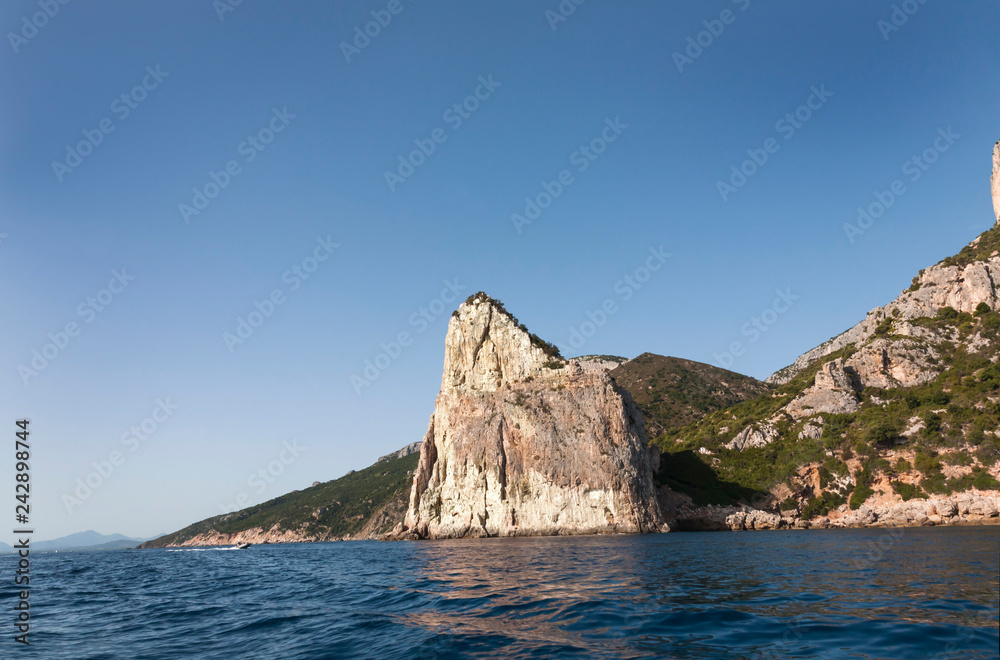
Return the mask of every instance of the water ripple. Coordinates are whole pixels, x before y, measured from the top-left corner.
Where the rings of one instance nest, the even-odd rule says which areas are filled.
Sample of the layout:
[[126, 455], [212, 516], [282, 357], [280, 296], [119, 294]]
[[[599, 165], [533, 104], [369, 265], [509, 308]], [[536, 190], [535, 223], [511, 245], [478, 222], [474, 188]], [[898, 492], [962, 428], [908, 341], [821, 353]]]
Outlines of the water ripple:
[[[414, 543], [344, 543], [253, 547], [245, 552], [156, 550], [36, 555], [32, 565], [32, 645], [18, 657], [87, 659], [124, 658], [284, 659], [353, 658], [745, 658], [998, 658], [1000, 528], [908, 529], [887, 538], [886, 530], [843, 530], [761, 533], [478, 540]], [[14, 557], [0, 557], [0, 571], [13, 572]], [[15, 593], [5, 584], [0, 593], [7, 603]]]

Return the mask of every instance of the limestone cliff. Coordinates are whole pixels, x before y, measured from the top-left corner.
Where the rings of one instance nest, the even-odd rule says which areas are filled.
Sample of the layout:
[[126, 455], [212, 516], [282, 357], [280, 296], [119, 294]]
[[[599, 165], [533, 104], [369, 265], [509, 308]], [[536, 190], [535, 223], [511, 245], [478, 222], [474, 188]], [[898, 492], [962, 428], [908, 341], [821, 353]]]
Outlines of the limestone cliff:
[[997, 234], [1000, 229], [1000, 140], [992, 152], [991, 194], [995, 213], [995, 228], [984, 233], [958, 254], [920, 272], [910, 287], [889, 304], [872, 310], [865, 319], [847, 331], [799, 357], [796, 362], [772, 375], [766, 382], [773, 385], [785, 384], [817, 362], [852, 345], [859, 349], [845, 365], [857, 378], [857, 386], [885, 388], [917, 386], [933, 380], [941, 370], [937, 365], [940, 356], [935, 344], [961, 342], [967, 350], [975, 351], [984, 345], [980, 335], [964, 339], [950, 327], [930, 327], [926, 321], [945, 310], [971, 315], [1000, 309], [1000, 239]]
[[578, 362], [562, 360], [556, 349], [530, 334], [498, 302], [481, 293], [469, 298], [452, 316], [446, 338], [443, 383], [420, 452], [406, 516], [399, 535], [422, 538], [450, 538], [470, 536], [515, 536], [659, 531], [663, 524], [652, 479], [653, 458], [648, 450], [643, 418], [627, 391], [622, 389], [602, 370], [585, 370]]
[[[757, 529], [799, 527], [1000, 523], [1000, 224], [995, 224], [958, 253], [920, 272], [893, 302], [873, 310], [856, 326], [805, 354], [767, 380], [772, 387], [767, 395], [711, 414], [696, 423], [656, 439], [663, 451], [658, 479], [673, 490], [661, 493], [661, 508], [673, 529]], [[1000, 207], [1000, 142], [993, 150], [993, 205]]]
[[957, 339], [952, 331], [930, 328], [922, 320], [935, 317], [942, 309], [949, 308], [961, 313], [976, 314], [982, 303], [992, 310], [1000, 309], [1000, 252], [993, 248], [997, 240], [993, 230], [976, 239], [964, 252], [981, 252], [980, 258], [967, 260], [952, 258], [924, 270], [914, 279], [911, 287], [887, 305], [871, 310], [865, 319], [847, 331], [799, 357], [796, 362], [772, 375], [766, 382], [779, 385], [787, 383], [814, 363], [853, 344], [860, 350], [847, 362], [847, 367], [856, 370], [862, 385], [882, 388], [919, 385], [933, 378], [939, 372], [934, 366], [937, 357], [934, 344]]
[[991, 180], [991, 188], [994, 210], [996, 217], [996, 223], [1000, 226], [1000, 140], [998, 140], [994, 147], [993, 156], [993, 170]]

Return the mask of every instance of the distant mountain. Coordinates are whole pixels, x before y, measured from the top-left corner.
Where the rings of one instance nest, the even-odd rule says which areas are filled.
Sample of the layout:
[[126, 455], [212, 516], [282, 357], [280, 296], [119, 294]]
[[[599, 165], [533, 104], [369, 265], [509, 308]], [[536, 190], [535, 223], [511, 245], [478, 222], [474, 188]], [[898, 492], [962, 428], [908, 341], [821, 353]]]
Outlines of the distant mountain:
[[[104, 535], [92, 530], [71, 534], [67, 536], [47, 541], [32, 541], [31, 550], [42, 552], [76, 550], [103, 550], [122, 549], [135, 547], [147, 539], [129, 537], [119, 534]], [[0, 543], [0, 553], [8, 553], [14, 551], [13, 547], [6, 543]]]
[[689, 360], [645, 353], [612, 369], [609, 374], [621, 386], [628, 390], [645, 416], [647, 435], [651, 439], [701, 419], [708, 414], [764, 394], [770, 389], [766, 384], [753, 378], [706, 364]]

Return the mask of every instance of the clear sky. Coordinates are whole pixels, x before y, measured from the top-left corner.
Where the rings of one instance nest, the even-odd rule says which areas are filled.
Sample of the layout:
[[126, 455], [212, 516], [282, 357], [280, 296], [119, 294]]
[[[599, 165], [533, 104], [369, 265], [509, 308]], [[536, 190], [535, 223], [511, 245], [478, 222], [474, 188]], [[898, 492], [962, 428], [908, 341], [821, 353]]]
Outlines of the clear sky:
[[[343, 474], [422, 437], [439, 387], [447, 318], [459, 299], [485, 289], [537, 333], [573, 355], [656, 353], [727, 365], [732, 342], [742, 342], [731, 369], [762, 379], [899, 294], [919, 269], [957, 251], [991, 224], [989, 154], [1000, 133], [1000, 4], [912, 0], [894, 15], [891, 0], [837, 3], [600, 1], [550, 1], [462, 2], [284, 2], [187, 0], [172, 2], [9, 0], [0, 7], [0, 210], [0, 416], [11, 438], [0, 459], [4, 498], [12, 491], [14, 419], [31, 418], [32, 522], [40, 539], [87, 529], [146, 536], [172, 531], [238, 502], [254, 503]], [[889, 208], [849, 240], [843, 226], [879, 199]]]

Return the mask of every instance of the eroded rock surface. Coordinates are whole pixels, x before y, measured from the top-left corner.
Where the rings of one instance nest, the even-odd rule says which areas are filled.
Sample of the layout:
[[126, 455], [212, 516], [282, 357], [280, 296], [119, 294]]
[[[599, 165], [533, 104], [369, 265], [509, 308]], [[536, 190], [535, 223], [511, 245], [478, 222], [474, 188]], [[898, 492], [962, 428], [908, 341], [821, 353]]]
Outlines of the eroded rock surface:
[[855, 391], [855, 384], [852, 378], [853, 374], [847, 372], [843, 360], [837, 359], [824, 365], [817, 373], [814, 384], [786, 406], [785, 411], [795, 419], [806, 417], [820, 413], [830, 413], [843, 414], [855, 412], [860, 408], [860, 399]]
[[[994, 310], [1000, 309], [1000, 255], [965, 265], [938, 264], [921, 272], [911, 287], [890, 304], [871, 310], [864, 320], [849, 330], [800, 356], [795, 363], [773, 374], [766, 382], [773, 384], [784, 384], [819, 360], [852, 344], [866, 354], [847, 363], [857, 369], [865, 386], [887, 387], [885, 383], [896, 382], [894, 386], [920, 384], [921, 379], [933, 379], [938, 371], [931, 367], [936, 357], [932, 343], [953, 338], [935, 335], [931, 330], [910, 321], [935, 317], [942, 308], [950, 307], [959, 312], [973, 314], [982, 302]], [[891, 341], [881, 335], [892, 334]]]
[[771, 443], [779, 437], [779, 433], [777, 429], [769, 423], [763, 423], [758, 425], [750, 425], [745, 428], [730, 442], [725, 445], [725, 447], [732, 450], [743, 451], [747, 449], [765, 447]]
[[512, 536], [659, 531], [664, 528], [652, 479], [652, 457], [648, 448], [642, 415], [628, 394], [602, 370], [588, 370], [545, 351], [499, 304], [480, 293], [464, 303], [449, 322], [442, 385], [421, 450], [406, 517], [398, 535], [422, 538], [450, 538], [470, 536]]
[[993, 170], [991, 180], [991, 186], [992, 198], [997, 224], [1000, 225], [1000, 139], [994, 146], [993, 157]]

